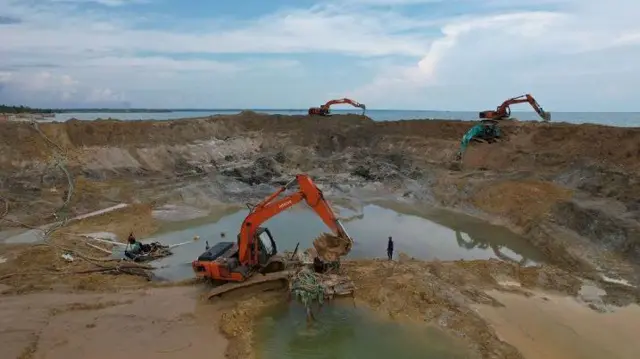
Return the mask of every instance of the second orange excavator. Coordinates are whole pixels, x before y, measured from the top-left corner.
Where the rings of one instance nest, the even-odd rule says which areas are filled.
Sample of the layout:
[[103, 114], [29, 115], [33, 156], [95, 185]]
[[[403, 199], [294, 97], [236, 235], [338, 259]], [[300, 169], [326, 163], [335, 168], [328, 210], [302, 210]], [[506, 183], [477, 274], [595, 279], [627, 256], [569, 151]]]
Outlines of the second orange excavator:
[[319, 107], [313, 107], [308, 110], [308, 115], [313, 116], [311, 115], [326, 116], [330, 116], [330, 107], [335, 104], [349, 104], [355, 107], [361, 108], [363, 110], [362, 115], [364, 116], [366, 109], [365, 105], [353, 100], [346, 98], [338, 99], [331, 100], [324, 104]]
[[[240, 288], [266, 282], [272, 279], [276, 281], [286, 278], [282, 276], [267, 277], [269, 273], [283, 272], [286, 268], [286, 260], [278, 254], [277, 246], [269, 229], [260, 226], [265, 222], [300, 202], [304, 200], [331, 230], [336, 238], [344, 243], [344, 255], [350, 251], [353, 241], [325, 199], [322, 192], [307, 175], [300, 174], [267, 198], [251, 208], [249, 213], [242, 223], [236, 242], [221, 242], [208, 249], [191, 264], [197, 277], [204, 278], [223, 284], [210, 293], [209, 298]], [[298, 184], [298, 191], [282, 198], [277, 198], [296, 183]], [[265, 277], [250, 278], [257, 273], [263, 273]]]
[[514, 104], [525, 103], [529, 103], [540, 117], [545, 121], [550, 121], [552, 115], [548, 112], [545, 112], [544, 110], [530, 94], [526, 94], [518, 97], [511, 98], [505, 101], [494, 111], [490, 110], [482, 111], [479, 114], [479, 118], [483, 119], [500, 120], [504, 120], [509, 118], [511, 114], [510, 106]]

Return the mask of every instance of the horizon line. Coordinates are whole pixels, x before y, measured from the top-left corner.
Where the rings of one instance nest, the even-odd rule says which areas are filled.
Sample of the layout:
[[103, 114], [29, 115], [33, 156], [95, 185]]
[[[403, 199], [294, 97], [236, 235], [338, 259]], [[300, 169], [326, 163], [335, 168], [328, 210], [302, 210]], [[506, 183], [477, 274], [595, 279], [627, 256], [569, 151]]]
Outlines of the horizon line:
[[[142, 110], [150, 112], [158, 111], [167, 112], [204, 112], [227, 111], [307, 111], [307, 108], [158, 108], [132, 107], [128, 108], [112, 107], [71, 107], [69, 108], [40, 108], [55, 111], [75, 111], [103, 110], [129, 112], [131, 111]], [[480, 112], [477, 110], [443, 110], [421, 109], [398, 109], [372, 108], [366, 111], [389, 111], [412, 112]], [[638, 113], [639, 111], [565, 111], [549, 111], [553, 113]], [[332, 109], [332, 111], [360, 111], [349, 109]], [[525, 113], [530, 111], [511, 111], [515, 113]]]

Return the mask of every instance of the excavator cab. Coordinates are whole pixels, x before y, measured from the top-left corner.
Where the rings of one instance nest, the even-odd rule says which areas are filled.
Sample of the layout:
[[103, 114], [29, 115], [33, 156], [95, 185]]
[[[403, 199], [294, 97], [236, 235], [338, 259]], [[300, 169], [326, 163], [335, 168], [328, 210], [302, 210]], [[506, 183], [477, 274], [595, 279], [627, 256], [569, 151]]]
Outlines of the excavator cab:
[[[219, 242], [200, 255], [197, 260], [192, 262], [192, 267], [197, 277], [219, 278], [223, 280], [232, 281], [241, 281], [248, 277], [254, 268], [250, 268], [245, 265], [241, 265], [238, 258], [239, 250], [240, 235], [238, 233], [238, 242]], [[258, 242], [258, 266], [262, 268], [277, 267], [279, 270], [281, 266], [278, 261], [274, 261], [277, 251], [277, 246], [269, 229], [264, 227], [259, 227], [256, 232], [254, 240]]]
[[277, 246], [269, 229], [264, 227], [260, 227], [256, 234], [256, 240], [258, 241], [259, 251], [258, 255], [259, 265], [263, 266], [267, 265], [270, 259], [277, 254]]

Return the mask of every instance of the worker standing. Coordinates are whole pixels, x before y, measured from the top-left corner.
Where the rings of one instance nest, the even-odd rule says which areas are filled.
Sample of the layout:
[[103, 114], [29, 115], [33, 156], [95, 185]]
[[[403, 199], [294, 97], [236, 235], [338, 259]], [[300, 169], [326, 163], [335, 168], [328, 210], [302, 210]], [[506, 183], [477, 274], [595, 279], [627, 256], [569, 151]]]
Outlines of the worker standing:
[[391, 236], [388, 237], [388, 241], [387, 250], [388, 260], [392, 260], [394, 248], [394, 243]]

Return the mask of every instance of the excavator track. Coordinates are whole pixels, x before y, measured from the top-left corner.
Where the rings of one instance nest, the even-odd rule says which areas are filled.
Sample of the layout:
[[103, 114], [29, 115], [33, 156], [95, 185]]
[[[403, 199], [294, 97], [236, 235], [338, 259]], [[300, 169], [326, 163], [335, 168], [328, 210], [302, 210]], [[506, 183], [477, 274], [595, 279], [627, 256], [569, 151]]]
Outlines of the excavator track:
[[209, 292], [207, 298], [210, 300], [220, 299], [245, 293], [251, 293], [271, 291], [287, 288], [289, 283], [289, 278], [293, 273], [293, 271], [280, 271], [278, 272], [263, 274], [257, 273], [248, 279], [242, 282], [229, 282], [215, 287]]

